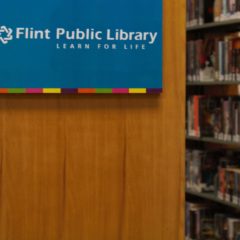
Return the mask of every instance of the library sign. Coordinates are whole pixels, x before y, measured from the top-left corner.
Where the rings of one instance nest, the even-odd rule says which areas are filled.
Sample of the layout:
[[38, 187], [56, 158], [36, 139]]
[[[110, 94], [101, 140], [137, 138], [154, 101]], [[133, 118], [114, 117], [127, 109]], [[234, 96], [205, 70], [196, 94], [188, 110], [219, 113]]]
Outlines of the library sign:
[[162, 0], [120, 0], [116, 1], [110, 0], [43, 0], [39, 1], [21, 0], [14, 0], [10, 1], [3, 1], [1, 5], [0, 24], [0, 93], [158, 93], [162, 91]]

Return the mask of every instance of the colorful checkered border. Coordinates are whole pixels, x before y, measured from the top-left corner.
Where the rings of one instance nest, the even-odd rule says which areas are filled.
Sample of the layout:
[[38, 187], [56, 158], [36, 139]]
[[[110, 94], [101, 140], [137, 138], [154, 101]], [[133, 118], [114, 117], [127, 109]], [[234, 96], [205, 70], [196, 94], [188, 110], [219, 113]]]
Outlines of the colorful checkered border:
[[28, 88], [0, 88], [0, 94], [158, 94], [162, 92], [162, 89], [157, 89], [137, 88], [95, 88], [97, 89], [91, 88], [73, 88], [75, 89], [65, 88], [35, 88], [34, 89]]

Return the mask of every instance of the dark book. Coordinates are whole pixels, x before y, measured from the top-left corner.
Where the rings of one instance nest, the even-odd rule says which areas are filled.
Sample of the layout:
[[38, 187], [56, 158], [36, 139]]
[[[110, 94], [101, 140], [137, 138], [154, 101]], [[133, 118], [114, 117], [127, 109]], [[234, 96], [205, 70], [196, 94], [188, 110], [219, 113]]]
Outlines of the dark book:
[[215, 234], [214, 234], [216, 239], [221, 240], [227, 240], [227, 216], [224, 214], [215, 214], [214, 219], [214, 226]]
[[204, 1], [204, 22], [206, 23], [215, 21], [214, 20], [214, 0], [206, 0], [208, 1]]
[[214, 137], [214, 129], [215, 131], [214, 120], [215, 114], [218, 103], [217, 102], [218, 100], [214, 98], [201, 98], [199, 105], [200, 109], [200, 122], [201, 136], [204, 137]]

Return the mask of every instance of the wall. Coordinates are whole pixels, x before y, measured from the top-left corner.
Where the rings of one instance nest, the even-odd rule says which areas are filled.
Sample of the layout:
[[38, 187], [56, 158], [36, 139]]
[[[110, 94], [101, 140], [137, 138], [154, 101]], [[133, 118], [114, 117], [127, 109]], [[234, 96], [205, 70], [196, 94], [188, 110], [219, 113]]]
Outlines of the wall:
[[131, 96], [60, 96], [54, 95], [36, 96], [4, 95], [0, 96], [0, 240], [157, 240], [183, 240], [184, 218], [184, 159], [185, 71], [185, 0], [164, 1], [164, 93], [160, 96], [135, 95]]

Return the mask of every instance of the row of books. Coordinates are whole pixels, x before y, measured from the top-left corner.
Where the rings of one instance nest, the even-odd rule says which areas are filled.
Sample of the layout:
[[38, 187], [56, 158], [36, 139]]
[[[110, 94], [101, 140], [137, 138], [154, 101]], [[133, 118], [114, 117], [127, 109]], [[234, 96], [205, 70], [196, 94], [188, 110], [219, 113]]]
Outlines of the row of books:
[[187, 188], [194, 191], [199, 192], [211, 192], [215, 197], [227, 202], [240, 206], [240, 152], [236, 151], [207, 151], [192, 149], [194, 150], [187, 150], [186, 159], [186, 180]]
[[238, 143], [240, 142], [240, 97], [209, 97], [197, 95], [193, 95], [188, 97], [187, 102], [187, 135], [194, 137], [209, 137], [214, 138], [218, 140], [227, 141]]
[[240, 240], [240, 218], [235, 217], [228, 214], [220, 211], [219, 209], [215, 208], [211, 205], [204, 203], [200, 203], [186, 202], [186, 240], [210, 240], [214, 239], [223, 240]]
[[199, 150], [195, 150], [197, 149], [191, 150], [187, 149], [186, 154], [186, 185], [187, 189], [190, 189], [197, 192], [214, 192], [215, 188], [215, 180], [217, 173], [218, 159], [221, 155], [220, 156], [215, 152], [210, 152]]
[[240, 17], [240, 0], [187, 0], [187, 26], [192, 26], [201, 25], [205, 23], [214, 22], [225, 21], [233, 19], [239, 19]]
[[[240, 17], [240, 0], [214, 0], [213, 10], [214, 21], [216, 22], [220, 21], [224, 21], [232, 19], [239, 19]], [[200, 0], [200, 1], [204, 1], [204, 0]], [[205, 0], [205, 1], [209, 1], [207, 0]]]
[[192, 82], [201, 81], [240, 81], [240, 32], [237, 32], [229, 34], [224, 35], [222, 34], [205, 36], [205, 39], [200, 39], [188, 41], [187, 46], [187, 77], [188, 81]]
[[238, 168], [232, 167], [228, 167], [221, 166], [218, 170], [218, 183], [217, 190], [218, 198], [225, 201], [230, 202], [237, 205], [240, 205], [240, 169]]

